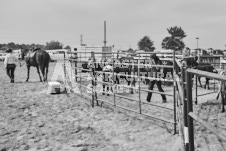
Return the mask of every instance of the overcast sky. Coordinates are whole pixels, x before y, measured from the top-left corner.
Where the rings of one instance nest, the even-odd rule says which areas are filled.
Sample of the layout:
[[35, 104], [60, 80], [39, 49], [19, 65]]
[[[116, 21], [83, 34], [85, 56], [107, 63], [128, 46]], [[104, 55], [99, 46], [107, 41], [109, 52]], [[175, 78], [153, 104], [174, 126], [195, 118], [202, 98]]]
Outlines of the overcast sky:
[[187, 36], [184, 40], [185, 44], [192, 49], [197, 47], [197, 41], [194, 37], [199, 37], [199, 47], [202, 48], [226, 49], [226, 0], [140, 0], [0, 0], [0, 43], [4, 43], [13, 42], [21, 44], [23, 43], [28, 44], [35, 43], [44, 44], [48, 41], [57, 40], [61, 42], [65, 45], [80, 45], [80, 35], [83, 35], [83, 43], [90, 45], [95, 45], [102, 46], [104, 39], [104, 20], [107, 24], [107, 45], [115, 45], [116, 48], [126, 49], [130, 48], [137, 49], [137, 44], [140, 39], [146, 35], [150, 37], [157, 49], [161, 49], [161, 43], [164, 37], [168, 36], [167, 29], [172, 26], [177, 26], [182, 27]]

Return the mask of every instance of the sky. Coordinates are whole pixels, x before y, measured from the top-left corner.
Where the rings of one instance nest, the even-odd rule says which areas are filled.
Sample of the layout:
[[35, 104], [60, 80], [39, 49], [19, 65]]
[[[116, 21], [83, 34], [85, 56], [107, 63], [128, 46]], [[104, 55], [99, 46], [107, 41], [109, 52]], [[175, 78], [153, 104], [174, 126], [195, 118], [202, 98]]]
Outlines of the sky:
[[[226, 0], [136, 0], [0, 0], [0, 43], [7, 43], [12, 42], [20, 44], [44, 44], [49, 41], [56, 40], [64, 44], [64, 46], [68, 45], [73, 46], [80, 45], [81, 35], [84, 44], [91, 46], [103, 46], [104, 36], [104, 21], [106, 21], [106, 38], [108, 46], [113, 46], [117, 49], [138, 49], [137, 42], [145, 36], [149, 36], [154, 43], [155, 49], [161, 49], [161, 43], [163, 39], [169, 35], [167, 29], [174, 26], [181, 27], [187, 35], [184, 39], [185, 45], [191, 49], [200, 48], [226, 49]], [[199, 38], [197, 42], [196, 36]]]

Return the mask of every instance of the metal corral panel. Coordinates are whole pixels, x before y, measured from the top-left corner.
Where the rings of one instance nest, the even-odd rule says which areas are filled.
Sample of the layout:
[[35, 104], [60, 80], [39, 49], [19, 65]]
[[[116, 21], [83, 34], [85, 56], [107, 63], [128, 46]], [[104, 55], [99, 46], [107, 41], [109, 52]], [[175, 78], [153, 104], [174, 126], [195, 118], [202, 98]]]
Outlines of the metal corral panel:
[[80, 59], [82, 60], [80, 61], [88, 61], [88, 60], [91, 56], [91, 52], [97, 53], [95, 54], [95, 58], [98, 62], [99, 61], [103, 59], [107, 59], [113, 56], [110, 55], [112, 54], [100, 54], [103, 53], [110, 53], [112, 52], [112, 48], [110, 47], [94, 46], [79, 46], [75, 48], [77, 49], [76, 50], [74, 49], [72, 50], [75, 50], [75, 53], [76, 51], [80, 53], [77, 53], [77, 57]]

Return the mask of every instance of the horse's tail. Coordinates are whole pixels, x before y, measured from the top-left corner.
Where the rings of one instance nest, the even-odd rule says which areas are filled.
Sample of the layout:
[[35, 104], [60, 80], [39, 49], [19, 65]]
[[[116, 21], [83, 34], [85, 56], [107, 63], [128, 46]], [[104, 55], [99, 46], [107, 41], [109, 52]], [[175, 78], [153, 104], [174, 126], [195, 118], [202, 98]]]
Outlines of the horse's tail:
[[36, 61], [42, 72], [43, 73], [45, 73], [45, 75], [43, 75], [45, 79], [46, 80], [47, 80], [48, 68], [49, 68], [50, 56], [47, 52], [43, 51], [37, 51], [36, 54]]

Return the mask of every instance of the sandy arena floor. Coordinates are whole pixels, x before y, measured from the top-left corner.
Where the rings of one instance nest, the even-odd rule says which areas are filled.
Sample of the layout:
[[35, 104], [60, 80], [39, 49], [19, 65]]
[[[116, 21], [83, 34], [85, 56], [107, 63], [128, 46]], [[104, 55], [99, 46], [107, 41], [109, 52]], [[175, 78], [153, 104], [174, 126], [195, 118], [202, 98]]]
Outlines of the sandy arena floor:
[[[92, 108], [89, 101], [73, 93], [67, 94], [51, 95], [47, 93], [48, 84], [39, 82], [39, 78], [35, 68], [31, 68], [30, 81], [26, 83], [26, 67], [17, 67], [15, 74], [16, 74], [15, 83], [11, 84], [5, 73], [2, 62], [0, 62], [0, 73], [1, 71], [0, 86], [0, 149], [19, 151], [27, 150], [34, 151], [38, 150], [45, 151], [172, 151], [179, 150], [181, 143], [179, 135], [173, 135], [173, 126], [130, 112], [115, 108], [104, 103], [103, 107], [98, 107]], [[215, 100], [215, 94], [208, 95], [199, 97], [199, 105], [194, 106], [197, 114], [216, 128], [221, 132], [226, 135], [226, 114], [220, 112], [221, 102]], [[225, 150], [225, 143], [218, 141], [216, 137], [195, 122], [195, 142], [196, 150]], [[145, 105], [142, 109], [145, 113], [172, 120], [173, 115], [172, 112]], [[154, 94], [152, 98], [152, 103], [173, 108], [173, 100], [171, 96], [167, 97], [167, 103], [162, 104], [160, 95]], [[122, 101], [122, 99], [116, 99], [118, 104], [136, 109], [137, 103], [133, 101]], [[113, 97], [105, 96], [98, 94], [98, 97], [108, 101], [113, 101]], [[50, 63], [49, 80], [51, 77], [56, 63]], [[172, 87], [166, 86], [163, 89], [170, 94], [172, 93]], [[139, 97], [137, 93], [133, 95], [127, 94], [120, 94], [125, 96], [129, 96], [134, 99]], [[146, 96], [146, 92], [142, 92], [140, 100], [145, 101]], [[199, 94], [211, 91], [199, 88]]]
[[[130, 112], [122, 111], [106, 105], [103, 108], [99, 107], [91, 108], [89, 101], [82, 98], [75, 94], [67, 94], [51, 95], [47, 93], [48, 84], [39, 82], [38, 74], [35, 68], [31, 68], [30, 81], [26, 83], [26, 67], [17, 67], [15, 72], [16, 76], [14, 84], [9, 83], [9, 80], [5, 73], [2, 62], [0, 62], [0, 70], [1, 74], [0, 83], [0, 113], [0, 149], [19, 151], [28, 150], [33, 151], [37, 150], [48, 151], [118, 151], [156, 151], [175, 150], [181, 144], [178, 135], [173, 135], [173, 131], [168, 131], [164, 124], [142, 116], [137, 116]], [[49, 79], [50, 80], [56, 63], [50, 63]]]

